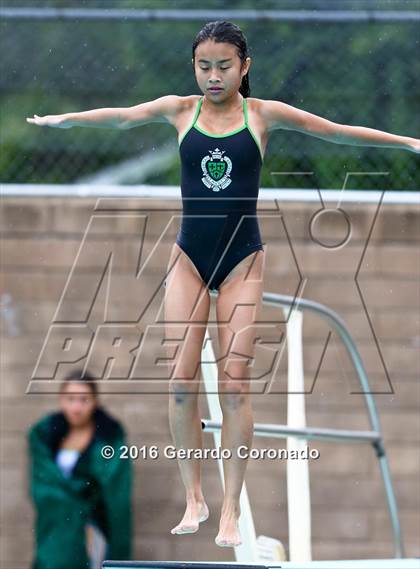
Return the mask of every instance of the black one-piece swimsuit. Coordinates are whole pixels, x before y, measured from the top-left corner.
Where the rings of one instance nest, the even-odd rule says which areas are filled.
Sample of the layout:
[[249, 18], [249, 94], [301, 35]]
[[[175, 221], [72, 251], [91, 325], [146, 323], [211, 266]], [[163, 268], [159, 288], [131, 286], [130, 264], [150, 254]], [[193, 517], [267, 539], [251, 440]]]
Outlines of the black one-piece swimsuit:
[[183, 209], [181, 225], [175, 242], [188, 256], [209, 289], [218, 289], [225, 279], [238, 263], [252, 252], [263, 249], [256, 210], [258, 197], [260, 172], [263, 162], [262, 153], [257, 139], [249, 128], [246, 98], [243, 98], [244, 125], [238, 129], [222, 135], [209, 134], [196, 124], [203, 100], [200, 96], [192, 124], [183, 136], [179, 146], [181, 162], [181, 188]]

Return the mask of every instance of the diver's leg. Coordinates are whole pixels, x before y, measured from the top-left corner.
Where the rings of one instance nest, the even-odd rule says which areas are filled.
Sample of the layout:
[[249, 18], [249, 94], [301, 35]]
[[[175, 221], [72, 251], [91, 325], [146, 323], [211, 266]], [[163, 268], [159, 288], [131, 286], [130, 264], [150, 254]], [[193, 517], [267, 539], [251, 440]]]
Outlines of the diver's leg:
[[221, 355], [227, 355], [219, 364], [219, 399], [223, 413], [222, 446], [231, 450], [231, 457], [224, 460], [224, 470], [225, 492], [220, 521], [219, 531], [215, 540], [217, 545], [231, 547], [242, 543], [237, 521], [240, 514], [240, 496], [248, 460], [237, 457], [236, 449], [241, 445], [252, 448], [253, 432], [253, 420], [249, 384], [250, 374], [248, 366], [255, 354], [255, 326], [251, 325], [259, 318], [262, 298], [265, 251], [259, 250], [248, 256], [239, 263], [220, 287], [217, 302], [217, 316], [219, 327], [219, 342]]
[[[202, 435], [201, 420], [198, 407], [198, 396], [201, 366], [200, 367], [202, 345], [208, 319], [210, 300], [208, 291], [192, 266], [190, 261], [177, 244], [174, 244], [169, 264], [170, 269], [165, 286], [165, 338], [174, 363], [169, 386], [169, 422], [174, 445], [177, 449], [202, 448]], [[197, 531], [199, 522], [208, 518], [208, 509], [201, 490], [200, 467], [200, 459], [192, 459], [178, 460], [182, 480], [186, 491], [186, 509], [181, 522], [170, 531], [174, 534], [191, 533]]]

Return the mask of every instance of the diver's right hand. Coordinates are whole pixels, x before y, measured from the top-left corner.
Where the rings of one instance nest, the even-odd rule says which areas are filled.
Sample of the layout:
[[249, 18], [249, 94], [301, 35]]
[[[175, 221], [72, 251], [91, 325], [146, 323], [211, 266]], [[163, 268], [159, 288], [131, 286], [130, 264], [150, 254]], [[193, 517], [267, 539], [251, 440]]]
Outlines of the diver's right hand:
[[66, 119], [65, 115], [53, 115], [39, 116], [35, 114], [33, 118], [29, 117], [25, 119], [29, 123], [35, 124], [39, 126], [47, 126], [55, 128], [71, 128], [72, 124], [71, 126], [70, 122]]

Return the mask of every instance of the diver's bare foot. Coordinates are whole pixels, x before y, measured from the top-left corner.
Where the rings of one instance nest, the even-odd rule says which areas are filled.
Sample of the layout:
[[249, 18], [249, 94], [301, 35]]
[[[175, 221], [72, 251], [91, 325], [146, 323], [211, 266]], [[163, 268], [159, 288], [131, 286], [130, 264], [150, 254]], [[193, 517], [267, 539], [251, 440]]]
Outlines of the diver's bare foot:
[[171, 533], [180, 535], [182, 534], [195, 533], [198, 529], [200, 523], [208, 519], [209, 515], [209, 511], [205, 502], [193, 501], [187, 501], [186, 511], [180, 523], [171, 530]]
[[219, 531], [215, 539], [216, 544], [221, 547], [234, 547], [240, 545], [242, 542], [238, 524], [238, 520], [240, 513], [239, 508], [230, 507], [222, 511], [219, 527]]

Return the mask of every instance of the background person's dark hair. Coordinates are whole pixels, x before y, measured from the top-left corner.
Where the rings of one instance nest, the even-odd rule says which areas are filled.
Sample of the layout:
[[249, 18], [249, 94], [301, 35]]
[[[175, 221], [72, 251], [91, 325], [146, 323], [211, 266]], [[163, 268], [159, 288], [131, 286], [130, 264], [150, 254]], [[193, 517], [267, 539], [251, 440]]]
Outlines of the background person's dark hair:
[[[219, 43], [224, 42], [232, 44], [237, 47], [237, 51], [243, 65], [246, 59], [249, 55], [247, 41], [245, 36], [241, 29], [236, 25], [230, 22], [222, 20], [216, 20], [218, 21], [209, 22], [201, 29], [194, 40], [192, 47], [192, 51], [193, 67], [194, 65], [196, 47], [202, 42], [210, 39]], [[242, 79], [239, 91], [245, 98], [250, 96], [249, 73], [247, 73]]]
[[69, 383], [73, 382], [85, 384], [88, 386], [94, 396], [97, 397], [98, 393], [98, 389], [94, 377], [87, 371], [83, 373], [83, 369], [75, 369], [66, 375], [63, 380], [60, 386], [60, 392], [63, 392], [68, 384]]

